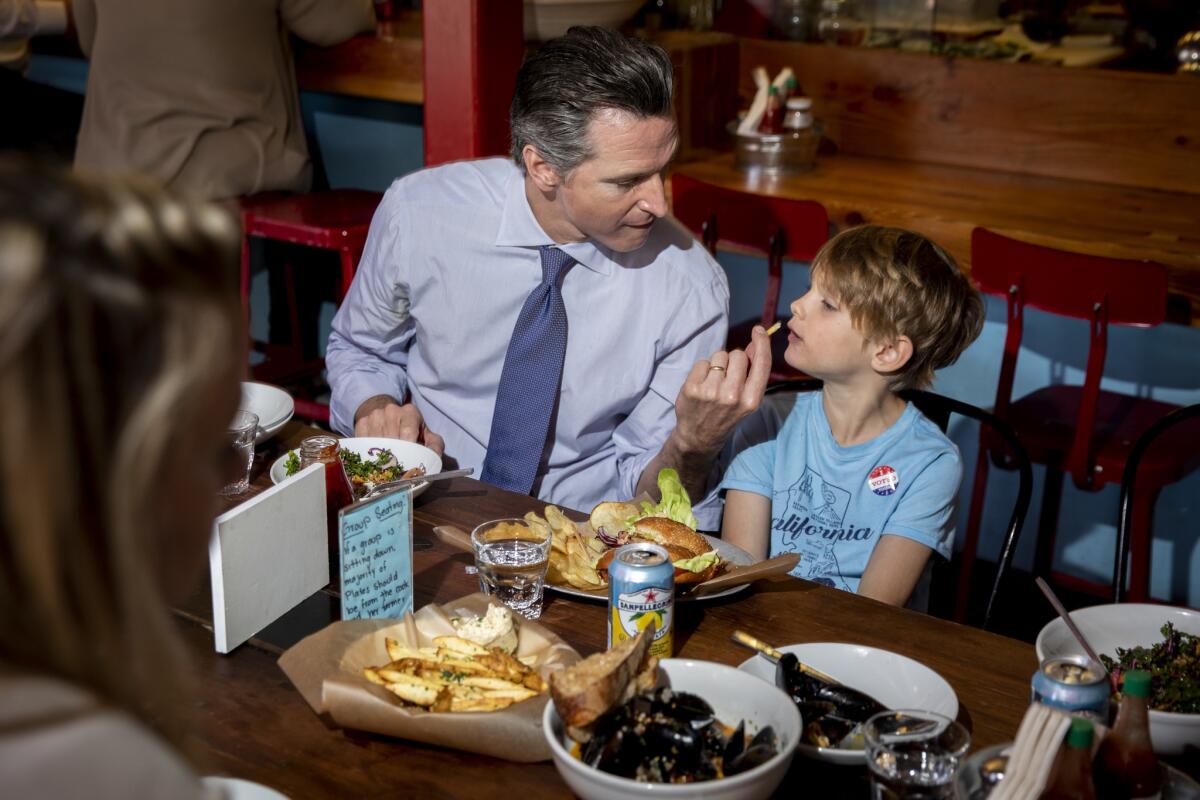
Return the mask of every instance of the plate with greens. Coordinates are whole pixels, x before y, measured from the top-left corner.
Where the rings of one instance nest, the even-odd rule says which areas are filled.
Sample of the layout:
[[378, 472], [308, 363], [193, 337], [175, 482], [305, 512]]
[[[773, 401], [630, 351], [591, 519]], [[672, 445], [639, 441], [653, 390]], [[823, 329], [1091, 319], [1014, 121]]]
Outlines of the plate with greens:
[[[377, 437], [358, 437], [339, 440], [340, 455], [357, 498], [362, 498], [376, 483], [424, 474], [434, 474], [442, 471], [442, 460], [435, 452], [417, 443], [396, 439]], [[278, 484], [299, 470], [299, 450], [292, 450], [278, 458], [272, 465], [270, 475], [273, 482]], [[420, 495], [430, 484], [424, 482], [413, 485], [413, 497]]]

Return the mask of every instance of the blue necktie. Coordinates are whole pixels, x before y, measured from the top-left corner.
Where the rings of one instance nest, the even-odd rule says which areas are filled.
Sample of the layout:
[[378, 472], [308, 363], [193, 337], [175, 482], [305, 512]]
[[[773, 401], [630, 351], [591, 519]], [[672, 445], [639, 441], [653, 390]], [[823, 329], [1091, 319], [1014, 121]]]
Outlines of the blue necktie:
[[562, 275], [575, 261], [556, 247], [542, 246], [540, 250], [543, 280], [529, 295], [517, 319], [507, 351], [497, 392], [490, 435], [480, 480], [512, 491], [527, 494], [533, 487], [546, 443], [559, 390], [566, 348], [568, 328], [567, 315], [559, 283]]

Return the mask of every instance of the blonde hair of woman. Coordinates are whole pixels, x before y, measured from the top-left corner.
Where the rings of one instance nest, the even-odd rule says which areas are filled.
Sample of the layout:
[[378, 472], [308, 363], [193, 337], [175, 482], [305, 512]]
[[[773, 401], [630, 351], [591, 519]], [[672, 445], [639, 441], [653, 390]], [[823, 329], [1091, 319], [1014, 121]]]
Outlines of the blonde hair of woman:
[[244, 354], [236, 287], [237, 227], [222, 209], [175, 200], [151, 183], [136, 179], [94, 180], [28, 164], [0, 162], [0, 454], [4, 478], [0, 490], [0, 666], [7, 674], [45, 676], [83, 689], [104, 708], [127, 712], [184, 751], [179, 710], [190, 706], [181, 690], [187, 673], [168, 608], [168, 600], [191, 587], [204, 564], [206, 539], [230, 457], [222, 433], [237, 404], [239, 360]]

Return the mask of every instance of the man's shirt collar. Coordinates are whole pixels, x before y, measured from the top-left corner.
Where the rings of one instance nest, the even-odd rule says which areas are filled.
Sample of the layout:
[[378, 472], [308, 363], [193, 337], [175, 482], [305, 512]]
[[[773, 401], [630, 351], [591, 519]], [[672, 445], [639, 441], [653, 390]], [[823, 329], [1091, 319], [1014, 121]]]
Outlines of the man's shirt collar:
[[509, 180], [506, 189], [500, 223], [495, 242], [496, 246], [535, 247], [550, 245], [558, 247], [588, 269], [603, 275], [610, 275], [620, 265], [613, 257], [619, 258], [619, 254], [610, 254], [608, 250], [589, 241], [574, 243], [556, 244], [544, 231], [534, 215], [525, 193], [525, 176], [523, 170], [518, 169]]

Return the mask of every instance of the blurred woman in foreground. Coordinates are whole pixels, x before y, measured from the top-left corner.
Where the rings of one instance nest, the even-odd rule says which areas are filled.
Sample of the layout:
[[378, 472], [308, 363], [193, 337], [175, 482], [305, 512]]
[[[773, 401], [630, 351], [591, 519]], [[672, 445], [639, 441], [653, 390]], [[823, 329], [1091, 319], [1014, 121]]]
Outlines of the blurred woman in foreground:
[[166, 603], [191, 589], [203, 565], [217, 496], [233, 457], [223, 433], [237, 406], [241, 323], [236, 292], [237, 229], [229, 217], [214, 207], [183, 204], [140, 180], [86, 180], [50, 169], [0, 163], [0, 484], [0, 786], [7, 797], [203, 797], [201, 784], [185, 758], [181, 712], [192, 706], [182, 684], [187, 672]]

